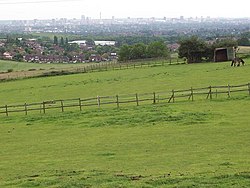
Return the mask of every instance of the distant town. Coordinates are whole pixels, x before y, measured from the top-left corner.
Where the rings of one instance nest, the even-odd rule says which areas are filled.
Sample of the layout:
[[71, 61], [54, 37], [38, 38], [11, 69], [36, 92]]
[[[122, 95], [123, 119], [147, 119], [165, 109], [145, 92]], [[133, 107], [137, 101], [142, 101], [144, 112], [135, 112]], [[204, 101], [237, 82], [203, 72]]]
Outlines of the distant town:
[[178, 18], [153, 18], [115, 18], [114, 16], [110, 19], [102, 19], [101, 14], [99, 19], [92, 19], [84, 15], [83, 15], [78, 19], [69, 19], [65, 18], [46, 20], [40, 20], [36, 19], [32, 20], [20, 20], [0, 21], [0, 33], [16, 32], [35, 33], [33, 32], [60, 33], [90, 34], [110, 33], [111, 34], [131, 34], [144, 33], [154, 31], [156, 35], [162, 35], [167, 34], [170, 32], [182, 32], [186, 34], [202, 29], [206, 31], [212, 30], [216, 28], [219, 31], [223, 30], [227, 33], [235, 34], [234, 31], [237, 32], [240, 28], [240, 31], [245, 30], [249, 30], [250, 18], [240, 18], [236, 19], [230, 18], [226, 18], [194, 17], [185, 18], [183, 15]]
[[20, 20], [0, 21], [0, 59], [31, 62], [46, 63], [80, 63], [91, 62], [110, 61], [118, 59], [119, 51], [123, 45], [132, 45], [140, 43], [147, 45], [156, 41], [163, 41], [166, 45], [170, 52], [175, 52], [179, 47], [179, 43], [180, 39], [193, 36], [197, 36], [208, 43], [213, 43], [218, 40], [227, 39], [234, 40], [240, 45], [250, 45], [249, 37], [250, 35], [250, 18], [241, 18], [237, 19], [204, 17], [186, 18], [183, 15], [178, 18], [119, 18], [103, 19], [100, 12], [100, 19], [93, 19], [83, 15], [78, 19], [68, 19], [64, 18], [45, 20]]

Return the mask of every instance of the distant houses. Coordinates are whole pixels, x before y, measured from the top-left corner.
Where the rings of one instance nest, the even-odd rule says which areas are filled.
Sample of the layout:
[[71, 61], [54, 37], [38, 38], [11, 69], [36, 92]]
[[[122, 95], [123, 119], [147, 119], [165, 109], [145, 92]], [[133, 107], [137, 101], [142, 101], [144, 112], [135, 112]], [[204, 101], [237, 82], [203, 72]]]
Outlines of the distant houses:
[[13, 58], [13, 55], [9, 52], [4, 52], [3, 55], [3, 59], [10, 60], [14, 59]]
[[110, 53], [108, 57], [108, 59], [101, 56], [102, 55], [95, 54], [91, 54], [89, 58], [85, 57], [85, 55], [83, 54], [79, 55], [75, 55], [71, 57], [56, 55], [26, 55], [24, 56], [24, 60], [25, 62], [36, 63], [81, 63], [96, 62], [107, 61], [116, 60], [117, 58], [117, 54], [115, 53]]
[[117, 54], [103, 51], [104, 52], [99, 52], [95, 51], [95, 46], [113, 46], [117, 43], [114, 41], [94, 41], [89, 45], [87, 40], [75, 40], [67, 43], [70, 45], [76, 44], [80, 47], [75, 50], [72, 48], [66, 49], [67, 47], [66, 45], [64, 46], [46, 42], [42, 43], [36, 39], [26, 39], [24, 40], [20, 38], [13, 39], [13, 46], [11, 47], [5, 48], [6, 43], [6, 39], [4, 40], [0, 40], [0, 47], [2, 47], [2, 51], [0, 55], [0, 59], [10, 60], [14, 60], [23, 61], [33, 63], [81, 63], [94, 62], [109, 61], [114, 60], [118, 58]]
[[65, 56], [55, 55], [28, 55], [24, 56], [24, 61], [34, 63], [85, 63], [85, 56], [83, 55], [78, 55], [74, 56], [71, 58]]

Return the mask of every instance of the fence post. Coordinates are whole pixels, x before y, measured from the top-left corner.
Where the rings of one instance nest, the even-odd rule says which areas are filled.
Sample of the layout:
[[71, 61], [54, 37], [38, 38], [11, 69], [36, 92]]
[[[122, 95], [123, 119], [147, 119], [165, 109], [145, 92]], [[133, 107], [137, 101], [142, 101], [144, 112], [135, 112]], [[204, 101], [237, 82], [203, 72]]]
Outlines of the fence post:
[[156, 104], [156, 93], [154, 91], [153, 96], [153, 104]]
[[210, 98], [212, 101], [212, 86], [210, 86]]
[[119, 108], [119, 96], [117, 94], [116, 97], [117, 108]]
[[230, 85], [228, 83], [228, 98], [230, 98], [231, 91], [230, 90]]
[[63, 113], [64, 111], [64, 109], [63, 100], [61, 100], [61, 107]]
[[27, 104], [25, 103], [24, 105], [25, 109], [25, 115], [27, 115], [27, 110], [28, 112], [27, 108]]
[[100, 98], [101, 97], [97, 96], [97, 102], [99, 109], [100, 107]]
[[80, 111], [82, 111], [82, 110], [81, 97], [80, 99], [79, 97], [79, 103]]
[[43, 112], [45, 115], [45, 102], [43, 102]]
[[137, 106], [139, 106], [139, 102], [138, 95], [136, 92], [136, 102]]
[[248, 83], [248, 88], [249, 94], [250, 96], [250, 83]]
[[212, 98], [212, 86], [209, 86], [209, 92], [207, 96], [207, 100], [210, 96], [210, 101]]
[[168, 101], [168, 103], [170, 103], [173, 97], [173, 91], [172, 94]]
[[5, 105], [6, 116], [9, 116], [8, 111], [8, 107], [9, 106]]
[[173, 89], [172, 92], [173, 103], [175, 103], [175, 93]]
[[194, 101], [193, 90], [192, 86], [191, 88], [191, 95], [192, 101]]

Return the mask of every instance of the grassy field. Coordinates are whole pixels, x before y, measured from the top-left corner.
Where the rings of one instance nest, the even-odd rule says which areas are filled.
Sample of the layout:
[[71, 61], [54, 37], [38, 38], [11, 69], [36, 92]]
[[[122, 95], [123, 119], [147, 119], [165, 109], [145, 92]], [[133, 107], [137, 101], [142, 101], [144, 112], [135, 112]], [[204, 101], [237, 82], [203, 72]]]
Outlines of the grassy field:
[[187, 89], [191, 87], [207, 87], [211, 85], [244, 84], [248, 83], [250, 78], [249, 74], [250, 68], [249, 63], [250, 63], [249, 59], [244, 67], [231, 67], [230, 62], [222, 63], [210, 63], [187, 65], [171, 65], [149, 68], [148, 67], [125, 70], [106, 71], [102, 72], [77, 74], [73, 75], [27, 79], [5, 82], [0, 83], [0, 106], [7, 104], [20, 103], [28, 102], [27, 103], [58, 99], [76, 98], [81, 97], [81, 98], [112, 95], [113, 97], [117, 94], [151, 93], [155, 91], [169, 91], [173, 89]]
[[56, 64], [44, 64], [34, 63], [18, 62], [12, 61], [0, 60], [0, 72], [6, 72], [10, 69], [12, 69], [14, 71], [27, 71], [31, 69], [39, 70], [58, 69], [72, 68], [79, 67], [83, 67], [90, 64], [64, 64], [60, 63]]
[[238, 47], [239, 49], [238, 53], [243, 54], [250, 54], [250, 46], [240, 46]]
[[[70, 111], [63, 113], [51, 111], [47, 114], [37, 114], [25, 116], [21, 114], [8, 117], [0, 116], [0, 187], [250, 187], [250, 181], [250, 113], [249, 109], [250, 99], [247, 93], [243, 95], [234, 94], [230, 100], [226, 97], [213, 100], [200, 100], [192, 102], [183, 102], [172, 104], [163, 103], [158, 105], [144, 105], [137, 107], [131, 107], [91, 109], [82, 112]], [[186, 65], [168, 65], [163, 67], [143, 68], [53, 77], [27, 79], [0, 83], [0, 105], [13, 103], [34, 102], [64, 98], [86, 97], [132, 93], [139, 93], [196, 87], [202, 87], [212, 85], [241, 84], [250, 82], [248, 59], [245, 67], [230, 67], [230, 63], [214, 63]]]

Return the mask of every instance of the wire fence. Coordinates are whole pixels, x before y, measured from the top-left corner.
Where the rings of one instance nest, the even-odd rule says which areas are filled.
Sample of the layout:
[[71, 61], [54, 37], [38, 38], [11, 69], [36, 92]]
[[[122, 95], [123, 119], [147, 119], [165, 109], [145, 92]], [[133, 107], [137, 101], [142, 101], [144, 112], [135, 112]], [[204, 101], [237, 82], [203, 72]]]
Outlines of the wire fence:
[[83, 98], [67, 99], [46, 101], [33, 103], [28, 104], [28, 103], [13, 105], [8, 105], [0, 106], [0, 114], [8, 116], [11, 114], [19, 113], [23, 113], [26, 115], [30, 114], [33, 112], [44, 114], [50, 111], [55, 110], [64, 112], [68, 109], [77, 110], [77, 109], [81, 111], [86, 110], [90, 108], [100, 108], [104, 106], [114, 107], [119, 108], [122, 106], [126, 106], [130, 105], [138, 106], [142, 104], [147, 104], [170, 103], [174, 103], [178, 101], [193, 101], [196, 99], [204, 99], [204, 98], [212, 100], [212, 99], [221, 97], [221, 95], [224, 99], [226, 95], [229, 99], [233, 94], [237, 93], [237, 96], [244, 95], [244, 97], [247, 93], [250, 97], [250, 83], [246, 84], [236, 85], [212, 86], [201, 88], [193, 88], [181, 90], [174, 90], [166, 92], [155, 92], [149, 93], [120, 95], [108, 96], [100, 96], [89, 98]]

